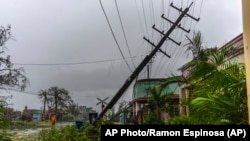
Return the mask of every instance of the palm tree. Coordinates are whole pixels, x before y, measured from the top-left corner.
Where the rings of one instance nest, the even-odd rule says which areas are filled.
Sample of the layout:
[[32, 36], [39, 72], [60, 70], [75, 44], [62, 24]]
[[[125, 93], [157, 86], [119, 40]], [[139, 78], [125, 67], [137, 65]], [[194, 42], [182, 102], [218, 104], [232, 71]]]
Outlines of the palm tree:
[[[197, 64], [198, 69], [195, 69], [192, 73], [191, 79], [190, 79], [194, 89], [191, 100], [189, 104], [191, 111], [196, 118], [201, 120], [206, 118], [208, 123], [221, 123], [221, 121], [226, 121], [232, 124], [247, 124], [247, 110], [245, 74], [244, 69], [244, 65], [236, 62], [231, 61], [227, 61], [226, 57], [232, 50], [232, 48], [226, 48], [217, 52], [210, 53], [211, 54], [206, 62], [207, 67], [203, 67]], [[208, 71], [201, 71], [210, 67], [209, 73]]]
[[148, 89], [148, 107], [150, 110], [149, 119], [146, 119], [146, 124], [163, 124], [164, 122], [161, 115], [162, 115], [162, 112], [168, 112], [168, 107], [166, 105], [168, 101], [170, 101], [172, 94], [167, 94], [162, 92], [165, 92], [163, 91], [165, 87], [162, 87], [161, 85], [157, 85], [153, 87]]
[[190, 50], [192, 52], [193, 58], [196, 58], [201, 55], [199, 54], [202, 52], [203, 48], [202, 44], [203, 40], [202, 35], [201, 37], [201, 32], [199, 31], [196, 32], [195, 30], [193, 33], [193, 37], [191, 38], [190, 39], [187, 35], [186, 37], [189, 42], [186, 44], [184, 45], [187, 46], [186, 52], [187, 54]]
[[197, 32], [192, 39], [188, 38], [189, 41], [187, 51], [191, 51], [193, 54], [193, 60], [189, 64], [192, 69], [190, 75], [187, 79], [181, 79], [181, 82], [187, 83], [192, 89], [188, 100], [186, 100], [186, 105], [190, 108], [190, 113], [189, 117], [175, 118], [179, 120], [171, 120], [178, 124], [178, 121], [183, 121], [187, 123], [198, 124], [223, 124], [227, 123], [234, 124], [248, 124], [247, 110], [246, 83], [245, 76], [244, 65], [237, 62], [231, 61], [227, 59], [234, 50], [232, 47], [222, 47], [221, 49], [213, 48], [206, 49], [202, 47], [201, 40], [201, 36], [200, 32]]
[[213, 48], [207, 49], [202, 48], [200, 43], [201, 35], [198, 31], [198, 34], [194, 34], [194, 36], [190, 41], [188, 49], [192, 51], [194, 58], [190, 63], [190, 66], [192, 69], [190, 77], [188, 79], [188, 83], [193, 87], [192, 93], [188, 102], [190, 109], [191, 116], [195, 117], [197, 123], [208, 123], [221, 124], [223, 120], [233, 124], [240, 124], [247, 123], [246, 91], [245, 76], [244, 69], [244, 65], [237, 62], [230, 61], [226, 58], [235, 50], [231, 47], [222, 47], [222, 49]]
[[45, 120], [46, 108], [46, 104], [48, 101], [48, 94], [46, 90], [40, 90], [38, 96], [40, 100], [41, 98], [41, 102], [42, 101], [44, 105], [43, 106], [43, 120]]

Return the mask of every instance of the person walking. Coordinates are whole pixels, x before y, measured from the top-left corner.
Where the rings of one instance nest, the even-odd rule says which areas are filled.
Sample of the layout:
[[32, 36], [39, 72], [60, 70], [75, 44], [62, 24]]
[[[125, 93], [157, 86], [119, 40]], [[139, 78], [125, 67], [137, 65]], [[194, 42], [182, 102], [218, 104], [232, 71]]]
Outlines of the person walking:
[[53, 114], [51, 118], [51, 123], [53, 127], [54, 127], [57, 121], [56, 114]]

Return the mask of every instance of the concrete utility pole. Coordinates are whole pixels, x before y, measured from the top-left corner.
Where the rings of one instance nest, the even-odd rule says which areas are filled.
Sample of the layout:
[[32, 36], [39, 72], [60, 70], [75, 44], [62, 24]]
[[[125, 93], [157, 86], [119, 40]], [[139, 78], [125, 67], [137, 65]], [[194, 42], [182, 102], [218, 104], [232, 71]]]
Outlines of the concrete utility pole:
[[[114, 106], [114, 105], [119, 99], [138, 75], [158, 51], [162, 51], [160, 48], [167, 38], [175, 43], [179, 44], [169, 37], [169, 36], [173, 30], [177, 27], [181, 29], [185, 29], [181, 27], [180, 22], [184, 16], [191, 18], [194, 20], [198, 21], [200, 19], [197, 19], [188, 14], [189, 8], [192, 6], [193, 2], [188, 6], [188, 7], [183, 10], [180, 8], [175, 7], [172, 2], [170, 5], [172, 7], [179, 11], [181, 13], [180, 15], [175, 22], [168, 20], [172, 25], [169, 30], [165, 33], [163, 32], [165, 31], [160, 31], [153, 27], [153, 28], [161, 34], [164, 36], [162, 38], [157, 45], [154, 44], [144, 37], [144, 39], [150, 43], [154, 48], [150, 54], [146, 56], [143, 60], [130, 76], [128, 78], [122, 86], [111, 100], [106, 106], [96, 119], [93, 124], [95, 125], [98, 120], [103, 117], [106, 112]], [[162, 14], [162, 18], [167, 19], [163, 16]], [[183, 30], [186, 31], [188, 30]]]
[[244, 47], [245, 65], [246, 73], [246, 77], [247, 95], [248, 111], [249, 125], [250, 123], [250, 61], [250, 28], [250, 1], [248, 0], [242, 0], [242, 8], [243, 26], [243, 33]]

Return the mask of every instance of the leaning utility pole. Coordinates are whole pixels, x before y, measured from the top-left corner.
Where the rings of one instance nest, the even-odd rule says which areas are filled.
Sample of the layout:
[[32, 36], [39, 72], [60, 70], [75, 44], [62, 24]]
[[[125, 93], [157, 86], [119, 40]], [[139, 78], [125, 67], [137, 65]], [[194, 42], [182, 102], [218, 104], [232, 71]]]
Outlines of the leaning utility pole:
[[157, 45], [155, 45], [147, 39], [144, 36], [144, 39], [148, 41], [154, 48], [150, 54], [146, 56], [143, 60], [130, 76], [128, 78], [116, 94], [106, 106], [93, 123], [95, 125], [98, 120], [103, 117], [106, 112], [114, 106], [114, 105], [119, 99], [126, 90], [134, 80], [147, 64], [153, 57], [156, 53], [158, 51], [160, 51], [165, 54], [165, 55], [171, 57], [168, 55], [164, 53], [160, 48], [165, 41], [167, 39], [168, 39], [178, 44], [179, 44], [169, 37], [169, 36], [173, 30], [177, 27], [178, 27], [185, 30], [183, 31], [188, 31], [181, 27], [181, 26], [179, 23], [185, 15], [197, 21], [200, 19], [197, 19], [186, 13], [190, 10], [189, 9], [193, 3], [194, 2], [192, 2], [189, 7], [185, 8], [184, 12], [180, 7], [180, 9], [174, 6], [172, 2], [170, 5], [170, 6], [174, 8], [180, 12], [181, 13], [180, 15], [175, 22], [171, 22], [171, 21], [167, 19], [162, 15], [162, 19], [163, 18], [169, 21], [172, 25], [168, 31], [164, 34], [164, 31], [160, 31], [153, 27], [153, 28], [159, 32], [164, 35]]

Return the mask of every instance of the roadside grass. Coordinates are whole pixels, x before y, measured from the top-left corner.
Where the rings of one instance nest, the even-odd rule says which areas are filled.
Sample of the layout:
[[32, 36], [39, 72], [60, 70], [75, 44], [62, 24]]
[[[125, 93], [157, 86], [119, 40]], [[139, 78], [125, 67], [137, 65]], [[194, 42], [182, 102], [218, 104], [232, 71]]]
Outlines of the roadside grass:
[[[39, 128], [39, 130], [37, 129], [28, 129], [26, 130], [31, 131], [31, 135], [30, 133], [22, 132], [12, 132], [12, 136], [11, 137], [12, 141], [100, 141], [100, 137], [101, 125], [106, 124], [111, 124], [105, 121], [101, 121], [97, 123], [97, 126], [93, 126], [92, 124], [88, 123], [82, 123], [84, 124], [80, 127], [82, 128], [77, 128], [76, 124], [71, 125], [73, 124], [68, 125], [63, 123], [62, 124], [55, 127], [50, 126], [50, 128]], [[36, 130], [38, 132], [33, 132]], [[42, 125], [44, 124], [42, 123], [41, 123]], [[45, 123], [46, 125], [48, 124], [46, 123]], [[18, 130], [21, 131], [23, 130]]]
[[22, 129], [20, 130], [28, 129], [32, 129], [43, 128], [50, 127], [51, 125], [49, 121], [29, 121], [31, 122], [23, 121], [12, 121], [10, 124], [10, 130], [17, 129]]
[[[9, 131], [10, 137], [12, 141], [39, 141], [42, 139], [39, 139], [39, 133], [44, 130], [49, 130], [51, 129], [51, 125], [50, 121], [29, 121], [31, 122], [23, 121], [13, 121], [11, 125], [10, 124], [10, 129]], [[62, 128], [64, 123], [65, 122], [57, 122], [57, 124], [62, 124]], [[59, 125], [57, 128], [61, 128]]]
[[11, 140], [14, 141], [39, 141], [39, 138], [37, 137], [39, 137], [37, 133], [35, 134], [33, 134], [21, 136], [14, 136], [16, 135], [11, 136]]

